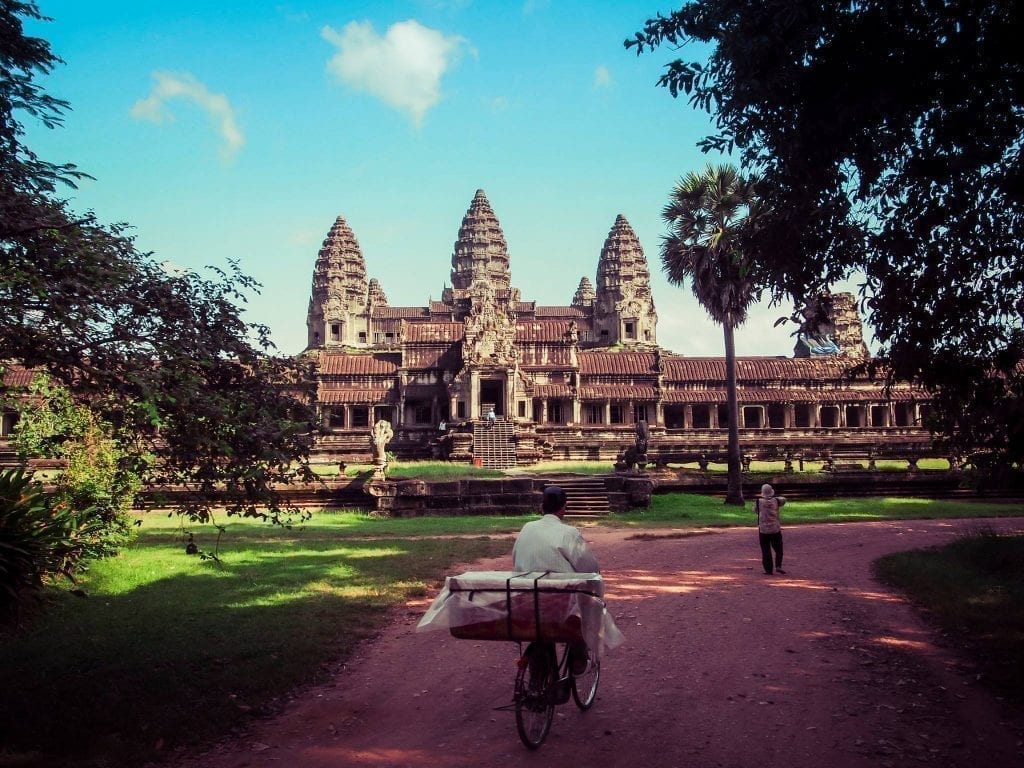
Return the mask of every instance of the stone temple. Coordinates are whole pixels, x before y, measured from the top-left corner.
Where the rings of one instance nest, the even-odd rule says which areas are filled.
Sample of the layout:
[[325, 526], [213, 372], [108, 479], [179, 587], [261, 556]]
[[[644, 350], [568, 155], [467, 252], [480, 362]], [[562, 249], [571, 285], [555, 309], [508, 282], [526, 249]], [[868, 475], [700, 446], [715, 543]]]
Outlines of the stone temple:
[[[549, 459], [613, 459], [634, 440], [637, 422], [646, 421], [650, 434], [650, 462], [714, 460], [725, 456], [727, 417], [724, 357], [689, 357], [660, 349], [657, 340], [657, 316], [645, 251], [624, 215], [617, 216], [598, 255], [594, 279], [583, 275], [575, 289], [566, 286], [566, 305], [544, 307], [524, 298], [513, 283], [511, 258], [499, 221], [483, 190], [477, 190], [460, 225], [450, 258], [450, 286], [425, 306], [390, 306], [382, 282], [370, 277], [356, 235], [341, 216], [331, 228], [316, 258], [307, 318], [308, 357], [318, 371], [318, 404], [323, 431], [315, 450], [324, 460], [365, 461], [370, 456], [369, 429], [378, 420], [389, 420], [395, 432], [388, 449], [401, 458], [445, 457], [502, 468]], [[869, 356], [852, 294], [838, 294], [828, 323], [799, 337], [793, 357], [738, 357], [741, 442], [747, 454], [754, 457], [818, 456], [847, 451], [873, 456], [916, 454], [930, 444], [920, 420], [928, 398], [908, 385], [884, 389], [880, 381], [845, 375], [849, 366]], [[497, 419], [490, 425], [485, 417], [492, 408]]]

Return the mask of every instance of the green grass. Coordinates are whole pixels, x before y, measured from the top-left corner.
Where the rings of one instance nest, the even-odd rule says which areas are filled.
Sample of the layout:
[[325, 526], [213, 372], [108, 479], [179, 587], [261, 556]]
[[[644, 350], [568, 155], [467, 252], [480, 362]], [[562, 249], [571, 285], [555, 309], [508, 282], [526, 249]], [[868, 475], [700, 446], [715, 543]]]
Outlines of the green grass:
[[[390, 608], [427, 592], [456, 564], [510, 553], [512, 536], [527, 519], [521, 516], [475, 516], [387, 519], [354, 512], [319, 512], [303, 527], [290, 530], [230, 519], [219, 545], [220, 563], [185, 555], [178, 519], [148, 514], [137, 541], [116, 558], [94, 564], [80, 584], [89, 597], [82, 599], [60, 589], [49, 592], [50, 604], [20, 631], [0, 634], [0, 724], [6, 748], [20, 755], [41, 751], [37, 761], [23, 760], [17, 765], [134, 766], [186, 744], [194, 752], [258, 714], [270, 711], [286, 693], [328, 678], [358, 643], [378, 632]], [[903, 499], [860, 499], [845, 501], [793, 501], [783, 509], [784, 524], [837, 521], [1024, 514], [1024, 506]], [[604, 521], [579, 524], [676, 529], [753, 524], [751, 508], [735, 509], [707, 495], [656, 495], [649, 510], [614, 515]], [[202, 550], [212, 551], [218, 544], [213, 526], [189, 526]], [[16, 760], [0, 751], [0, 766]]]
[[946, 547], [893, 554], [874, 562], [875, 573], [885, 582], [905, 592], [977, 661], [982, 679], [999, 693], [1019, 703], [1024, 703], [1024, 536], [999, 536], [983, 529]]
[[[794, 500], [784, 506], [781, 514], [784, 525], [849, 522], [901, 519], [936, 519], [1015, 516], [1024, 515], [1024, 503], [993, 503], [969, 501], [890, 497], [884, 498], [814, 500]], [[688, 527], [752, 525], [754, 517], [751, 499], [742, 508], [725, 505], [720, 498], [691, 494], [672, 493], [652, 496], [651, 505], [647, 510], [615, 514], [605, 524], [628, 527]]]
[[[510, 539], [405, 537], [400, 523], [390, 533], [368, 519], [366, 527], [351, 524], [355, 515], [320, 514], [302, 530], [287, 531], [249, 522], [230, 522], [220, 546], [220, 564], [185, 554], [176, 519], [148, 516], [137, 542], [116, 558], [94, 564], [80, 586], [89, 594], [84, 600], [62, 591], [28, 631], [1, 636], [3, 662], [0, 668], [0, 716], [7, 748], [23, 753], [43, 751], [36, 765], [138, 765], [181, 744], [201, 745], [227, 732], [295, 687], [326, 679], [332, 664], [348, 656], [356, 644], [379, 629], [387, 610], [437, 583], [453, 563], [506, 553], [511, 547]], [[212, 549], [216, 537], [210, 526], [193, 526], [200, 547]]]

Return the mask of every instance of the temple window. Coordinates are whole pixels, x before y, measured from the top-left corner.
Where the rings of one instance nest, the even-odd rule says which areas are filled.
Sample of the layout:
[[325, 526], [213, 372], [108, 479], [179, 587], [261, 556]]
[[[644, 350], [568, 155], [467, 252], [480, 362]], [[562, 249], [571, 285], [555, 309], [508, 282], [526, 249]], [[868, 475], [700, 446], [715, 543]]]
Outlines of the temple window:
[[341, 341], [341, 328], [340, 324], [335, 323], [330, 325], [331, 339], [333, 341]]
[[785, 428], [785, 409], [783, 404], [772, 404], [767, 407], [767, 427], [772, 428]]
[[864, 410], [862, 406], [847, 405], [845, 409], [846, 413], [846, 426], [849, 428], [860, 428], [865, 426], [864, 417]]
[[641, 421], [648, 421], [648, 410], [646, 405], [642, 404], [635, 405], [634, 416], [634, 421], [638, 422]]
[[433, 424], [433, 416], [431, 404], [425, 401], [416, 401], [412, 403], [413, 422], [417, 424]]
[[373, 418], [374, 422], [381, 420], [393, 421], [393, 408], [390, 406], [374, 406], [374, 416]]
[[763, 427], [763, 408], [760, 406], [744, 406], [742, 409], [742, 426], [745, 428], [758, 429]]
[[19, 414], [14, 412], [4, 412], [0, 421], [0, 436], [8, 436], [12, 434], [19, 419]]
[[920, 405], [919, 412], [919, 419], [916, 425], [919, 426], [925, 423], [932, 413], [932, 408], [930, 404], [926, 403]]
[[649, 329], [645, 329], [644, 334], [644, 340], [648, 342], [652, 341], [651, 332]]
[[459, 400], [456, 404], [456, 413], [458, 419], [466, 419], [466, 406], [465, 401]]
[[878, 427], [886, 427], [890, 426], [889, 421], [889, 409], [887, 406], [873, 405], [870, 410], [871, 422], [871, 426]]
[[340, 409], [337, 410], [333, 409], [329, 412], [328, 425], [330, 429], [343, 429], [345, 425], [344, 411]]
[[374, 344], [380, 344], [383, 340], [384, 334], [380, 332], [374, 332]]
[[634, 322], [630, 321], [626, 321], [624, 324], [625, 336], [628, 339], [636, 339], [636, 326]]
[[693, 406], [692, 411], [692, 425], [694, 429], [710, 429], [711, 425], [711, 415], [710, 406], [703, 404], [698, 404]]
[[351, 428], [365, 427], [369, 427], [369, 409], [364, 406], [355, 406], [351, 408]]
[[603, 423], [604, 409], [602, 405], [592, 405], [587, 405], [585, 415], [586, 423], [593, 424], [599, 424]]
[[822, 406], [820, 410], [819, 419], [820, 426], [826, 428], [837, 428], [839, 425], [839, 408], [836, 406]]
[[607, 341], [609, 337], [609, 333], [607, 329], [605, 329], [600, 331], [600, 336], [602, 341]]
[[549, 402], [548, 411], [548, 421], [551, 423], [563, 423], [562, 412], [562, 403], [558, 400], [553, 400]]
[[610, 422], [613, 424], [619, 424], [624, 423], [624, 410], [622, 406], [618, 404], [612, 404], [610, 407]]
[[518, 400], [517, 403], [517, 416], [520, 418], [526, 418], [527, 404], [525, 400]]
[[811, 406], [806, 403], [799, 403], [794, 406], [794, 427], [799, 428], [809, 428], [811, 425]]
[[913, 425], [914, 420], [912, 403], [897, 403], [895, 411], [895, 422], [897, 427], [908, 427]]
[[685, 427], [684, 418], [684, 410], [683, 406], [677, 405], [665, 406], [664, 413], [665, 427], [669, 429], [681, 429]]
[[395, 337], [394, 333], [389, 332], [385, 334], [386, 341], [390, 344], [394, 342]]
[[724, 404], [717, 405], [718, 415], [718, 427], [721, 429], [725, 429], [729, 427], [729, 411], [728, 406]]
[[365, 344], [367, 340], [367, 333], [364, 331], [360, 331], [358, 335], [359, 342]]

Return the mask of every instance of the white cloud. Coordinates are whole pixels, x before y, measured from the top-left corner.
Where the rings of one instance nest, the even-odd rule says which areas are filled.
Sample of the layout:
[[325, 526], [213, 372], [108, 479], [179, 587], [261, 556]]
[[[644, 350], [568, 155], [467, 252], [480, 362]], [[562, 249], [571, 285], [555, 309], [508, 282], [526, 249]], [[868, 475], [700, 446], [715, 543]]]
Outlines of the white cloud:
[[383, 36], [378, 35], [370, 22], [349, 22], [340, 33], [325, 25], [320, 35], [339, 49], [328, 62], [328, 70], [340, 81], [352, 87], [369, 93], [410, 116], [416, 125], [421, 125], [426, 113], [440, 101], [442, 76], [455, 64], [464, 40], [457, 36], [447, 36], [436, 30], [425, 27], [413, 19], [393, 24]]
[[600, 65], [595, 69], [594, 78], [594, 88], [610, 87], [613, 82], [610, 71], [604, 65]]
[[211, 92], [204, 84], [188, 73], [173, 73], [157, 71], [153, 73], [155, 84], [149, 96], [136, 102], [131, 109], [131, 116], [156, 123], [173, 120], [175, 116], [166, 108], [166, 103], [174, 98], [190, 101], [205, 111], [216, 126], [225, 143], [221, 155], [230, 162], [245, 143], [245, 138], [236, 121], [233, 108], [225, 95]]

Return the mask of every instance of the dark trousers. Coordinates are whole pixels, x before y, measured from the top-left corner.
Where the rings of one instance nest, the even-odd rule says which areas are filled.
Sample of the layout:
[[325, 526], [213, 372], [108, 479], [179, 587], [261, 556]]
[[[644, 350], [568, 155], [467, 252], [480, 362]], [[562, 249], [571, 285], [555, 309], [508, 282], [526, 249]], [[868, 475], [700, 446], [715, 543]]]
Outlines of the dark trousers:
[[772, 574], [773, 572], [772, 549], [775, 553], [774, 564], [774, 568], [781, 568], [783, 561], [783, 541], [781, 532], [775, 533], [759, 533], [759, 541], [762, 554], [762, 562], [765, 573]]

